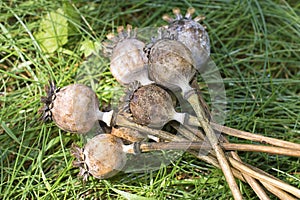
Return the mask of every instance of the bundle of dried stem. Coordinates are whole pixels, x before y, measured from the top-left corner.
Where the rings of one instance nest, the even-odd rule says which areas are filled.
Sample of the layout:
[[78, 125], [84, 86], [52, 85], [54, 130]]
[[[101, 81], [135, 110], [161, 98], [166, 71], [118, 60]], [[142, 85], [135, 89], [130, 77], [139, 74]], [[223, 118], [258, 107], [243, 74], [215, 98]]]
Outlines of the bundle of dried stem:
[[[241, 160], [236, 151], [244, 151], [261, 152], [280, 155], [300, 157], [300, 144], [285, 141], [239, 130], [220, 125], [216, 123], [210, 122], [210, 128], [225, 134], [248, 140], [262, 143], [264, 145], [250, 144], [242, 144], [230, 143], [222, 134], [217, 144], [225, 151], [230, 152], [225, 154], [224, 154], [229, 162], [232, 173], [235, 177], [249, 184], [260, 199], [270, 199], [265, 191], [265, 189], [281, 199], [293, 199], [300, 198], [300, 190], [255, 167], [245, 163]], [[154, 129], [134, 123], [122, 113], [118, 113], [115, 120], [115, 125], [134, 129], [149, 135], [157, 137], [165, 142], [149, 143], [141, 142], [140, 147], [141, 152], [145, 152], [161, 150], [167, 150], [171, 149], [176, 150], [183, 150], [188, 149], [188, 152], [200, 159], [221, 169], [220, 163], [217, 158], [215, 151], [208, 151], [212, 149], [210, 144], [205, 141], [205, 135], [195, 127], [186, 125], [183, 126], [173, 122], [169, 123], [173, 128], [177, 130], [180, 135], [175, 135], [165, 131]], [[202, 108], [206, 108], [205, 102], [202, 98], [199, 91], [198, 94], [198, 100], [201, 104]], [[240, 199], [240, 191], [232, 190], [235, 199]], [[199, 154], [199, 149], [206, 150], [209, 154]], [[131, 134], [130, 131], [125, 134]], [[132, 136], [126, 138], [132, 138], [133, 134]], [[194, 88], [197, 90], [200, 88]]]

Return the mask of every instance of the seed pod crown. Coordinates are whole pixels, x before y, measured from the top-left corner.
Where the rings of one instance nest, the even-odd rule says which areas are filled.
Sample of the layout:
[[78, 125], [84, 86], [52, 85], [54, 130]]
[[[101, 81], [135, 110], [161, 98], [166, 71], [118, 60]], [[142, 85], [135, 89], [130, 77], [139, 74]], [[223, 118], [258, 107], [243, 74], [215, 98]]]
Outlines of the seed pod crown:
[[195, 12], [195, 8], [189, 8], [184, 16], [182, 16], [179, 8], [173, 8], [173, 12], [175, 15], [175, 19], [166, 14], [162, 18], [169, 23], [163, 30], [163, 37], [165, 37], [182, 42], [192, 53], [193, 57], [196, 62], [196, 67], [199, 71], [207, 61], [210, 55], [210, 45], [209, 36], [204, 26], [202, 26], [199, 22], [205, 18], [203, 16], [199, 16], [193, 19], [192, 18], [193, 13]]
[[49, 85], [45, 85], [45, 90], [47, 94], [47, 96], [42, 96], [41, 98], [41, 102], [44, 104], [42, 108], [40, 110], [39, 108], [39, 113], [41, 113], [41, 117], [40, 119], [46, 122], [47, 121], [51, 121], [52, 119], [52, 113], [51, 109], [53, 108], [53, 102], [56, 98], [56, 94], [59, 92], [60, 88], [57, 88], [54, 82], [53, 81], [49, 81]]

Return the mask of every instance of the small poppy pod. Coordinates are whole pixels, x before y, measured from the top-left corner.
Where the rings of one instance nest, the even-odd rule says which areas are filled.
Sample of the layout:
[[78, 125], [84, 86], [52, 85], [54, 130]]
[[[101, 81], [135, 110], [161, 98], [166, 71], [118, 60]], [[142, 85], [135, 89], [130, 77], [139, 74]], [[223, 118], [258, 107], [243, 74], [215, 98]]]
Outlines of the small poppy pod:
[[74, 166], [80, 167], [80, 175], [84, 177], [82, 178], [86, 181], [89, 174], [96, 178], [100, 179], [104, 179], [109, 178], [115, 175], [122, 170], [126, 163], [127, 159], [126, 153], [123, 148], [125, 148], [121, 139], [110, 134], [99, 134], [94, 137], [88, 141], [82, 149], [73, 144], [71, 151], [72, 155], [76, 157], [77, 161], [73, 162]]
[[147, 126], [160, 128], [170, 120], [170, 114], [173, 113], [173, 108], [171, 96], [163, 89], [158, 86], [152, 84], [150, 85], [142, 86], [135, 91], [132, 95], [129, 106], [130, 106], [130, 112], [132, 113], [133, 119], [136, 123], [143, 125], [147, 125]]
[[50, 89], [48, 86], [47, 91], [48, 97], [42, 97], [42, 102], [45, 103], [43, 110], [43, 119], [45, 120], [52, 119], [58, 127], [65, 131], [77, 133], [86, 133], [90, 131], [99, 120], [104, 121], [109, 127], [111, 121], [113, 112], [101, 112], [99, 109], [99, 102], [97, 97], [94, 91], [90, 88], [84, 85], [80, 84], [72, 84], [64, 87], [58, 90], [53, 83], [50, 83]]
[[210, 55], [210, 45], [209, 36], [204, 26], [203, 26], [198, 22], [203, 20], [204, 18], [203, 16], [199, 16], [193, 19], [192, 18], [193, 13], [195, 12], [195, 8], [189, 8], [184, 16], [181, 15], [179, 8], [173, 8], [173, 12], [177, 18], [174, 19], [167, 15], [163, 15], [163, 19], [170, 23], [166, 26], [166, 30], [168, 34], [172, 39], [182, 42], [191, 52], [196, 63], [197, 70], [201, 70], [204, 66], [208, 59]]
[[132, 82], [139, 81], [143, 86], [152, 82], [149, 80], [148, 75], [147, 67], [146, 65], [148, 61], [146, 56], [143, 50], [146, 44], [138, 39], [137, 40], [137, 35], [136, 30], [132, 30], [132, 26], [128, 25], [126, 31], [122, 25], [118, 29], [118, 37], [111, 34], [107, 36], [112, 42], [112, 44], [104, 43], [104, 45], [106, 48], [107, 55], [110, 57], [110, 70], [112, 74], [118, 82], [122, 85], [127, 85]]
[[132, 95], [129, 105], [133, 120], [137, 123], [142, 125], [146, 125], [150, 127], [156, 128], [160, 128], [170, 121], [173, 120], [177, 121], [182, 124], [189, 123], [188, 119], [192, 118], [194, 123], [194, 121], [198, 121], [191, 116], [186, 113], [182, 113], [176, 112], [173, 106], [172, 96], [166, 90], [156, 85], [152, 84], [150, 85], [142, 86], [135, 91]]

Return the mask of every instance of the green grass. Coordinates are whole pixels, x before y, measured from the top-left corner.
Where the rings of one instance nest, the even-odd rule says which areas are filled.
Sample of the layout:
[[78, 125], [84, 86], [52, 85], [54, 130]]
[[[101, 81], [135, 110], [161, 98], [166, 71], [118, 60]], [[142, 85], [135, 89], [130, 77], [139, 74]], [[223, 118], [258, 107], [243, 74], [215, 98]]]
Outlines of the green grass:
[[[296, 1], [209, 1], [111, 1], [72, 1], [72, 5], [65, 1], [47, 1], [43, 0], [31, 1], [6, 0], [0, 2], [0, 145], [1, 158], [0, 163], [0, 199], [125, 199], [124, 195], [121, 191], [153, 199], [231, 199], [231, 194], [221, 171], [186, 154], [175, 162], [156, 171], [141, 173], [121, 174], [107, 180], [90, 179], [83, 185], [77, 177], [78, 169], [72, 167], [72, 159], [69, 149], [72, 142], [80, 143], [81, 137], [61, 131], [53, 123], [45, 124], [39, 123], [37, 112], [40, 106], [40, 97], [45, 95], [43, 87], [52, 78], [60, 87], [76, 82], [82, 82], [90, 86], [96, 91], [101, 103], [101, 108], [106, 109], [116, 102], [116, 94], [121, 88], [111, 76], [107, 60], [103, 60], [101, 56], [87, 62], [86, 56], [104, 39], [106, 34], [116, 30], [116, 26], [130, 24], [136, 27], [155, 27], [167, 24], [160, 18], [164, 13], [171, 13], [172, 7], [180, 7], [184, 13], [189, 6], [195, 7], [197, 14], [206, 15], [205, 24], [211, 39], [212, 57], [220, 71], [226, 88], [227, 106], [226, 125], [232, 127], [294, 142], [300, 143], [300, 3]], [[243, 160], [268, 172], [296, 187], [300, 188], [300, 158], [294, 158], [256, 153], [240, 153]], [[246, 199], [258, 199], [250, 187], [240, 182], [240, 188]], [[42, 33], [42, 21], [56, 27], [52, 33]], [[37, 33], [44, 37], [52, 38], [52, 43], [41, 46]], [[206, 86], [201, 83], [205, 99], [210, 102]], [[48, 13], [62, 13], [46, 18]], [[58, 17], [57, 22], [50, 22], [53, 17]], [[240, 141], [234, 138], [228, 138], [233, 142]]]

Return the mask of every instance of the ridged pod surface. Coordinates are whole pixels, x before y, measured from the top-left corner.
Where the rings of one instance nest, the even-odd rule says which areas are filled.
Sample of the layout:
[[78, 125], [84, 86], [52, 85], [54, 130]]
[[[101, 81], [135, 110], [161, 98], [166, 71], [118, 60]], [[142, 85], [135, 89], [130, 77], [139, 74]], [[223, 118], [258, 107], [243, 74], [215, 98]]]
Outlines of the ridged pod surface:
[[187, 85], [196, 73], [196, 69], [194, 67], [194, 61], [190, 51], [184, 44], [175, 40], [166, 39], [157, 40], [153, 45], [150, 50], [149, 57], [149, 74], [150, 78], [158, 84], [172, 90], [175, 90], [182, 87], [183, 85]]
[[96, 95], [92, 89], [84, 85], [80, 84], [73, 84], [62, 88], [60, 90], [56, 95], [55, 101], [53, 102], [52, 115], [53, 120], [59, 128], [63, 129], [63, 130], [71, 132], [84, 133], [88, 132], [94, 125], [97, 120], [96, 112], [97, 112], [99, 104], [98, 100]]
[[151, 82], [148, 77], [147, 68], [146, 70], [146, 65], [148, 61], [146, 56], [143, 50], [145, 46], [145, 43], [136, 38], [136, 30], [132, 30], [132, 28], [129, 24], [126, 31], [121, 25], [118, 29], [118, 37], [110, 34], [106, 37], [112, 41], [112, 44], [105, 43], [104, 46], [106, 46], [106, 53], [110, 58], [110, 70], [112, 74], [119, 83], [123, 85], [128, 85], [128, 84], [137, 80], [143, 84], [148, 84], [148, 82]]
[[42, 97], [42, 102], [45, 103], [43, 110], [43, 116], [42, 116], [44, 120], [52, 119], [58, 127], [65, 131], [76, 133], [80, 134], [89, 132], [99, 120], [104, 121], [109, 127], [112, 116], [112, 111], [104, 113], [99, 111], [99, 102], [97, 97], [94, 91], [90, 88], [82, 84], [72, 84], [64, 87], [60, 89], [56, 89], [53, 82], [47, 90], [48, 97]]
[[150, 85], [142, 86], [133, 93], [130, 103], [130, 110], [133, 116], [134, 121], [139, 124], [146, 125], [153, 127], [161, 127], [170, 120], [170, 116], [169, 116], [173, 109], [172, 100], [171, 96], [163, 89], [158, 86], [152, 84]]
[[191, 52], [196, 63], [196, 67], [199, 71], [207, 61], [210, 55], [210, 45], [209, 36], [204, 26], [203, 26], [198, 22], [204, 19], [201, 15], [193, 19], [192, 18], [193, 13], [195, 12], [195, 8], [189, 8], [184, 16], [181, 15], [179, 7], [172, 10], [176, 17], [175, 19], [167, 15], [163, 15], [163, 19], [169, 23], [166, 27], [166, 36], [178, 41], [182, 42]]
[[78, 167], [80, 167], [80, 174], [86, 180], [88, 175], [91, 175], [96, 178], [101, 179], [105, 179], [113, 176], [122, 170], [126, 163], [127, 159], [126, 154], [123, 150], [123, 143], [121, 139], [110, 134], [99, 134], [91, 139], [85, 144], [84, 148], [80, 148], [76, 146], [73, 146], [71, 152], [77, 159], [73, 164]]

